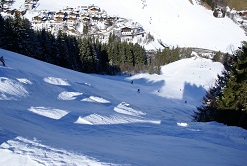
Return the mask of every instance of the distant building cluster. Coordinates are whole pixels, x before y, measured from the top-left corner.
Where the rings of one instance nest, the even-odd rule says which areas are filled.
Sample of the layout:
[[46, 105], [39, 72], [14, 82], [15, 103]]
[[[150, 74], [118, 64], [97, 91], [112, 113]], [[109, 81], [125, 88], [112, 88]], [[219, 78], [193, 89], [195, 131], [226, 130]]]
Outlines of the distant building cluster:
[[88, 36], [90, 35], [103, 40], [107, 40], [110, 34], [111, 33], [119, 37], [123, 41], [132, 42], [137, 36], [139, 41], [143, 39], [147, 36], [145, 31], [142, 26], [138, 23], [128, 19], [122, 18], [115, 16], [109, 16], [105, 10], [101, 10], [98, 6], [93, 5], [83, 6], [78, 6], [74, 8], [68, 6], [63, 9], [58, 11], [38, 10], [39, 0], [26, 0], [21, 10], [11, 9], [7, 7], [3, 8], [3, 12], [11, 15], [18, 14], [24, 16], [28, 11], [32, 11], [33, 15], [31, 19], [29, 18], [32, 23], [32, 27], [36, 30], [45, 29], [55, 34], [60, 30], [64, 31], [63, 32], [71, 35]]
[[241, 11], [236, 11], [235, 9], [231, 9], [228, 7], [224, 7], [218, 6], [214, 9], [213, 14], [214, 16], [218, 18], [222, 18], [226, 16], [232, 19], [235, 23], [240, 25], [240, 27], [242, 27], [247, 33], [247, 10]]

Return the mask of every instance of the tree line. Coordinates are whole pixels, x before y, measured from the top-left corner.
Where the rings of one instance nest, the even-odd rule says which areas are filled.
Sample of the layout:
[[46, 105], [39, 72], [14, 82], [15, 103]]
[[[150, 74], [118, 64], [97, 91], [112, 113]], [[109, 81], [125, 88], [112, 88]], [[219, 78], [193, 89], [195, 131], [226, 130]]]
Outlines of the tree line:
[[247, 129], [247, 43], [245, 42], [241, 48], [233, 55], [229, 55], [224, 57], [225, 58], [224, 65], [225, 69], [221, 75], [218, 75], [218, 78], [214, 87], [210, 88], [203, 99], [203, 102], [201, 106], [197, 108], [198, 110], [193, 116], [193, 120], [203, 122], [215, 121], [229, 125], [234, 126], [239, 126]]
[[98, 73], [115, 74], [122, 71], [131, 71], [143, 65], [147, 65], [147, 58], [145, 48], [137, 44], [123, 42], [118, 38], [113, 35], [110, 35], [108, 43], [103, 43], [92, 37], [81, 37], [71, 36], [59, 31], [57, 37], [44, 29], [36, 31], [33, 30], [31, 24], [28, 19], [22, 18], [17, 14], [14, 15], [16, 16], [4, 18], [0, 15], [0, 48], [1, 48], [15, 52], [41, 60], [52, 64], [82, 72], [91, 73]]
[[121, 72], [132, 73], [143, 72], [156, 73], [160, 73], [160, 66], [167, 64], [186, 57], [189, 57], [191, 53], [191, 49], [180, 48], [176, 47], [159, 50], [150, 55], [148, 55], [144, 47], [136, 43], [126, 42], [121, 41], [121, 39], [113, 34], [110, 34], [109, 39], [107, 43], [103, 43], [93, 37], [86, 36], [82, 37], [67, 35], [61, 31], [55, 36], [44, 29], [36, 31], [33, 30], [29, 20], [21, 17], [16, 13], [13, 17], [11, 16], [4, 18], [0, 14], [0, 48], [1, 48], [15, 52], [28, 56], [53, 64], [80, 72], [93, 73], [116, 74]]

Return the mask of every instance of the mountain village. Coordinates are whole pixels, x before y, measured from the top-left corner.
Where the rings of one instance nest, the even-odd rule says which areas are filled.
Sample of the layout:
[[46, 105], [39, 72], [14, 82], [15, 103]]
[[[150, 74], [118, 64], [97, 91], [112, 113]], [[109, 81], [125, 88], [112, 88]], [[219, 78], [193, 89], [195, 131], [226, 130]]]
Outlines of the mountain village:
[[[66, 34], [75, 36], [79, 36], [83, 37], [90, 36], [100, 40], [102, 42], [107, 42], [111, 33], [118, 37], [123, 41], [137, 43], [143, 46], [145, 46], [155, 40], [151, 32], [147, 32], [141, 24], [130, 19], [128, 19], [118, 16], [112, 15], [108, 15], [106, 11], [98, 6], [93, 4], [90, 5], [78, 6], [75, 7], [67, 6], [57, 11], [42, 10], [38, 9], [40, 2], [39, 0], [25, 0], [24, 4], [17, 9], [10, 6], [11, 2], [15, 2], [12, 0], [5, 0], [10, 2], [9, 5], [5, 5], [1, 6], [0, 10], [2, 15], [13, 15], [18, 14], [23, 17], [28, 18], [31, 23], [34, 30], [40, 30], [44, 29], [50, 32], [55, 35], [57, 35], [59, 31]], [[219, 19], [224, 17], [228, 17], [232, 19], [236, 24], [242, 28], [247, 32], [247, 11], [238, 11], [234, 9], [227, 7], [218, 6], [212, 13], [213, 16]], [[157, 39], [158, 43], [163, 47], [167, 47], [168, 45], [159, 39]], [[146, 1], [142, 0], [143, 9], [147, 6]]]
[[58, 11], [38, 10], [39, 0], [26, 0], [24, 5], [19, 9], [12, 9], [7, 5], [3, 6], [2, 12], [6, 14], [13, 15], [17, 13], [22, 16], [27, 17], [31, 22], [34, 30], [39, 30], [43, 29], [47, 30], [56, 35], [60, 31], [69, 35], [82, 36], [92, 36], [98, 39], [103, 42], [107, 42], [110, 34], [113, 34], [121, 39], [121, 41], [133, 42], [134, 41], [140, 44], [147, 44], [152, 38], [150, 34], [146, 32], [140, 24], [129, 19], [122, 18], [117, 16], [112, 16], [108, 15], [106, 11], [95, 5], [83, 6], [72, 7], [68, 6]]

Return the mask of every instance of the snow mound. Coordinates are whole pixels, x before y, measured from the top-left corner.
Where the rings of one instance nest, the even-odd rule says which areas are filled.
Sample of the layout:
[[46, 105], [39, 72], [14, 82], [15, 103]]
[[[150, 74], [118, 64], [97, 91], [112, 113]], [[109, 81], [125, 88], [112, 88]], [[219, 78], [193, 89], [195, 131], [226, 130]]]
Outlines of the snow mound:
[[13, 97], [25, 97], [29, 94], [27, 90], [18, 82], [14, 80], [4, 77], [0, 77], [0, 100], [12, 100], [16, 99]]
[[[161, 75], [139, 74], [135, 75], [129, 78], [129, 80], [137, 80], [144, 79], [148, 82], [156, 83], [157, 82], [163, 82], [163, 85], [162, 85], [153, 91], [153, 94], [163, 97], [181, 100], [187, 98], [199, 98], [205, 96], [205, 91], [214, 85], [217, 75], [221, 73], [224, 68], [222, 64], [218, 62], [211, 62], [213, 61], [208, 59], [197, 57], [193, 57], [191, 58], [183, 59], [169, 64], [161, 67]], [[150, 85], [153, 86], [155, 85]]]
[[74, 100], [78, 97], [75, 96], [79, 96], [83, 94], [84, 93], [76, 92], [68, 92], [64, 91], [66, 92], [62, 92], [58, 95], [58, 99], [61, 100]]
[[150, 120], [139, 117], [133, 117], [121, 115], [115, 114], [117, 115], [112, 115], [108, 117], [109, 116], [104, 116], [97, 114], [91, 114], [91, 115], [84, 117], [79, 117], [75, 123], [78, 124], [96, 125], [104, 125], [121, 124], [139, 123], [143, 123], [160, 124], [161, 122], [162, 121], [154, 120]]
[[53, 108], [39, 107], [32, 107], [28, 109], [29, 111], [37, 114], [43, 116], [53, 119], [57, 119], [56, 120], [60, 119], [69, 113], [68, 111], [64, 110], [57, 109]]
[[176, 124], [181, 127], [188, 127], [188, 124], [187, 123], [179, 122]]
[[70, 85], [67, 81], [66, 79], [51, 77], [46, 77], [48, 78], [44, 78], [44, 81], [47, 83], [55, 85], [67, 86], [71, 86]]
[[84, 155], [72, 153], [64, 150], [57, 149], [44, 145], [40, 143], [36, 139], [32, 140], [29, 140], [22, 137], [17, 137], [13, 140], [10, 140], [5, 143], [1, 144], [0, 149], [1, 158], [0, 159], [0, 165], [5, 165], [7, 162], [7, 165], [14, 165], [18, 166], [27, 165], [33, 166], [52, 165], [84, 165], [93, 166], [110, 165], [114, 165], [112, 164], [102, 163], [91, 157], [86, 156]]
[[18, 81], [22, 83], [32, 85], [32, 82], [29, 80], [25, 78], [17, 78]]
[[135, 116], [146, 115], [146, 113], [144, 113], [141, 111], [134, 110], [134, 109], [128, 106], [130, 105], [124, 102], [123, 102], [121, 103], [116, 107], [114, 108], [114, 112], [115, 111], [122, 114], [130, 115]]
[[104, 104], [109, 103], [111, 102], [103, 98], [94, 96], [90, 96], [89, 98], [85, 98], [80, 101], [89, 102], [103, 103], [106, 103]]

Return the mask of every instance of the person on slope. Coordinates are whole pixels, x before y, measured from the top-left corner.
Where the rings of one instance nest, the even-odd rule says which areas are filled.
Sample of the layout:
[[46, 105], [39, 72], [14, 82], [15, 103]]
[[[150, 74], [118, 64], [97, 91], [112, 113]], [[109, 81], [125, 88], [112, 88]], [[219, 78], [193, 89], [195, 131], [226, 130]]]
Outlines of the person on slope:
[[5, 61], [2, 55], [0, 58], [1, 63], [2, 61], [3, 66], [7, 66], [5, 65]]

